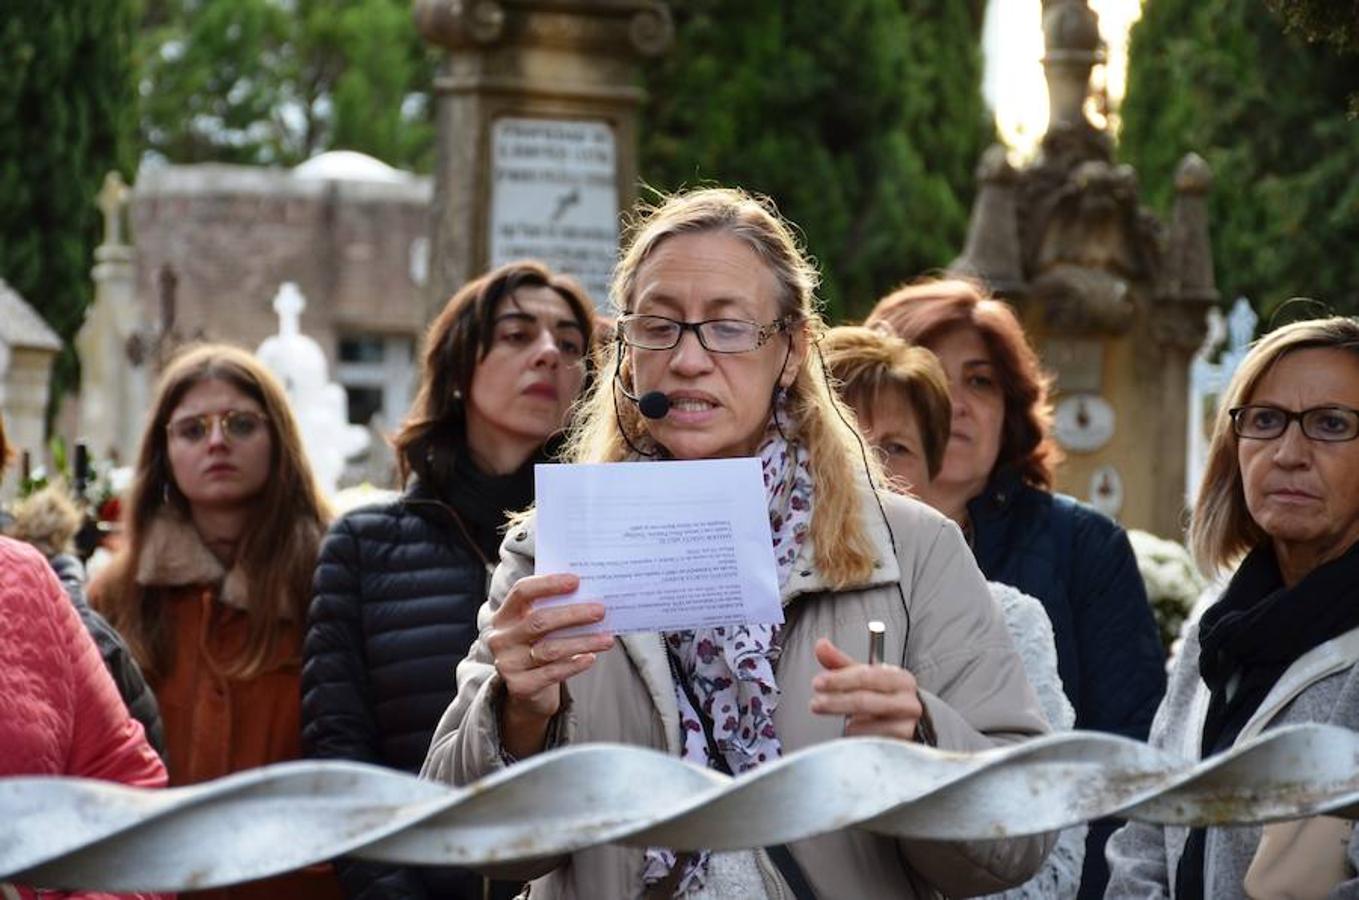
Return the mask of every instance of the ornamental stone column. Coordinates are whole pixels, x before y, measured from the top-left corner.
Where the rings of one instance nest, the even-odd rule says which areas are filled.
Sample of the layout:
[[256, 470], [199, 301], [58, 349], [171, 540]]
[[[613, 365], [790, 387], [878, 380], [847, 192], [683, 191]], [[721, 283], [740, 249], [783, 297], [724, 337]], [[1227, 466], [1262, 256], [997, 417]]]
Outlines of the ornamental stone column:
[[1115, 161], [1111, 137], [1089, 121], [1085, 113], [1091, 70], [1105, 59], [1096, 16], [1086, 0], [1043, 0], [1043, 24], [1051, 118], [1035, 160], [1014, 172], [1000, 146], [988, 150], [978, 169], [979, 189], [964, 250], [949, 270], [979, 278], [1016, 306], [1046, 368], [1054, 374], [1054, 435], [1067, 457], [1057, 473], [1057, 488], [1089, 502], [1128, 525], [1179, 540], [1183, 536], [1189, 363], [1204, 337], [1206, 311], [1216, 303], [1207, 202], [1212, 176], [1203, 160], [1189, 154], [1175, 174], [1177, 201], [1169, 224], [1160, 222], [1141, 203], [1137, 172]]
[[532, 257], [578, 277], [602, 307], [617, 252], [619, 211], [635, 201], [637, 180], [636, 123], [642, 92], [638, 82], [640, 61], [662, 54], [672, 42], [673, 26], [667, 4], [653, 0], [415, 0], [413, 17], [424, 39], [447, 51], [435, 83], [438, 141], [431, 229], [427, 314], [432, 318], [459, 286], [489, 268], [514, 259]]

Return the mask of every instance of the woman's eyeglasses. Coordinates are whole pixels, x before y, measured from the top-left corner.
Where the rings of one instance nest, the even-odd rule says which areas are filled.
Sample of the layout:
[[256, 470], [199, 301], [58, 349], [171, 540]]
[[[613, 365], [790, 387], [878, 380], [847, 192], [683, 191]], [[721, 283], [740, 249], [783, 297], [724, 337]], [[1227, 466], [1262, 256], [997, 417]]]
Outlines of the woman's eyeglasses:
[[248, 441], [265, 425], [266, 419], [263, 415], [251, 411], [227, 410], [222, 412], [182, 417], [167, 424], [166, 428], [172, 437], [188, 444], [196, 444], [207, 438], [211, 433], [214, 423], [219, 423], [224, 438], [231, 443]]
[[1249, 439], [1267, 440], [1280, 437], [1295, 420], [1299, 422], [1303, 435], [1310, 439], [1323, 442], [1346, 442], [1359, 437], [1359, 411], [1347, 407], [1335, 406], [1316, 407], [1295, 412], [1268, 405], [1245, 405], [1228, 410], [1235, 435]]
[[786, 332], [790, 319], [785, 316], [765, 325], [742, 319], [713, 319], [696, 322], [684, 322], [658, 315], [626, 315], [619, 318], [617, 325], [617, 336], [625, 343], [637, 349], [652, 350], [667, 350], [675, 348], [686, 331], [693, 331], [704, 350], [716, 353], [739, 353], [752, 351], [762, 346], [776, 333]]

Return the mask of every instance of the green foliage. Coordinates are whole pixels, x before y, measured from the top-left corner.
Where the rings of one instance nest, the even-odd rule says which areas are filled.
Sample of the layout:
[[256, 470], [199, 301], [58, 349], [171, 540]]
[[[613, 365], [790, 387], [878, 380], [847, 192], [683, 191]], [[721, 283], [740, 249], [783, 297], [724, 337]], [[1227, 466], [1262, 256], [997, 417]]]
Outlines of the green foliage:
[[1339, 49], [1352, 52], [1359, 51], [1359, 0], [1267, 0], [1269, 6], [1282, 16], [1290, 32], [1299, 34], [1309, 41], [1328, 43]]
[[142, 137], [145, 148], [178, 164], [207, 161], [294, 165], [323, 150], [344, 148], [367, 153], [395, 165], [426, 171], [432, 163], [434, 129], [428, 93], [435, 64], [412, 23], [409, 0], [153, 0], [145, 14], [142, 38]]
[[0, 55], [6, 70], [0, 81], [0, 275], [43, 316], [68, 344], [58, 360], [53, 383], [53, 406], [77, 381], [78, 367], [71, 345], [92, 295], [90, 272], [102, 222], [94, 201], [106, 172], [116, 169], [131, 178], [135, 129], [135, 84], [131, 60], [135, 25], [134, 0], [34, 0], [9, 6], [0, 21]]
[[832, 319], [865, 314], [878, 296], [902, 281], [948, 263], [962, 247], [973, 189], [972, 168], [993, 131], [981, 97], [980, 5], [946, 0], [855, 0], [832, 4], [777, 0], [676, 0], [676, 46], [647, 73], [641, 149], [641, 174], [647, 184], [665, 191], [706, 183], [735, 184], [773, 197], [784, 214], [803, 229], [808, 248], [821, 262], [827, 311]]
[[1354, 247], [1359, 244], [1359, 124], [1346, 115], [1346, 98], [1359, 87], [1359, 69], [1352, 60], [1284, 34], [1279, 20], [1254, 0], [1149, 0], [1132, 35], [1128, 92], [1122, 111], [1121, 157], [1137, 166], [1147, 199], [1163, 214], [1171, 208], [1174, 164], [1190, 149], [1202, 154], [1214, 169], [1215, 183], [1211, 199], [1213, 245], [1218, 285], [1226, 300], [1244, 294], [1268, 317], [1281, 302], [1294, 295], [1314, 296], [1338, 312], [1359, 313], [1359, 269], [1353, 265]]

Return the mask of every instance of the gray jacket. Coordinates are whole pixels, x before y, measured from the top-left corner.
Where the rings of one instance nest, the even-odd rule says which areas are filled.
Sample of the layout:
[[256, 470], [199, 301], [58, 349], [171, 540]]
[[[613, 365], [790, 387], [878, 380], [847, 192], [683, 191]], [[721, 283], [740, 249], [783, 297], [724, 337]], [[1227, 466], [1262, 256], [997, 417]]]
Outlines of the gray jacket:
[[[866, 643], [866, 623], [873, 618], [887, 622], [887, 661], [903, 661], [919, 680], [921, 699], [931, 715], [940, 747], [966, 751], [984, 749], [1045, 733], [1048, 729], [997, 607], [956, 525], [927, 507], [908, 498], [882, 498], [898, 545], [894, 554], [876, 504], [865, 492], [860, 512], [880, 555], [872, 577], [863, 584], [835, 591], [814, 567], [814, 552], [808, 540], [782, 593], [787, 619], [777, 673], [782, 695], [774, 720], [786, 752], [840, 737], [839, 718], [808, 715], [812, 677], [821, 670], [812, 651], [822, 635], [854, 653]], [[820, 898], [959, 896], [993, 892], [1024, 881], [1038, 869], [1052, 842], [1048, 836], [950, 844], [895, 839], [850, 828], [789, 845]], [[675, 688], [661, 639], [653, 633], [626, 635], [590, 669], [569, 681], [566, 704], [550, 731], [560, 744], [608, 741], [680, 754]], [[457, 671], [458, 693], [436, 731], [422, 774], [462, 786], [504, 768], [496, 716], [501, 684], [486, 647], [478, 640]], [[604, 844], [561, 857], [522, 864], [506, 874], [532, 880], [531, 898], [632, 897], [642, 893], [643, 848]], [[478, 615], [482, 632], [515, 581], [533, 572], [534, 548], [531, 522], [507, 535], [488, 600]], [[895, 585], [899, 580], [910, 607], [910, 640], [905, 648], [906, 614]]]
[[[1318, 646], [1292, 663], [1238, 736], [1236, 745], [1272, 727], [1309, 722], [1329, 723], [1359, 731], [1359, 629], [1355, 629]], [[1112, 836], [1105, 850], [1112, 873], [1106, 893], [1107, 898], [1157, 898], [1174, 896], [1175, 875], [1188, 833], [1187, 828], [1130, 822]], [[1199, 674], [1200, 647], [1197, 622], [1186, 633], [1183, 646], [1172, 671], [1168, 692], [1155, 717], [1149, 743], [1189, 760], [1199, 760], [1201, 737], [1210, 695]], [[1206, 898], [1245, 896], [1243, 881], [1260, 844], [1261, 829], [1258, 825], [1209, 829], [1206, 835], [1204, 885]], [[1359, 880], [1349, 880], [1338, 888], [1339, 895], [1359, 897]], [[1355, 842], [1350, 842], [1348, 852], [1351, 872], [1359, 862]]]
[[[1054, 731], [1070, 731], [1074, 727], [1075, 711], [1065, 693], [1058, 670], [1053, 629], [1046, 610], [1040, 601], [1011, 586], [990, 581], [991, 593], [1002, 609], [1010, 636], [1023, 662], [1025, 673], [1039, 700], [1046, 718]], [[1000, 900], [1071, 900], [1077, 896], [1081, 879], [1088, 827], [1082, 824], [1061, 831], [1051, 852], [1040, 871], [1023, 885], [992, 896]]]

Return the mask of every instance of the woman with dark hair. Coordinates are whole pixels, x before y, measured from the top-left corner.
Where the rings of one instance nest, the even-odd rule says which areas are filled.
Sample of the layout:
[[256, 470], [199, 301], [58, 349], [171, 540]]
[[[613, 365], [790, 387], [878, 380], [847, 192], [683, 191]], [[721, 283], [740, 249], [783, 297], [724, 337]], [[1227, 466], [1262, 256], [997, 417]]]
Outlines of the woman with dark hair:
[[[1060, 452], [1050, 434], [1048, 382], [1014, 312], [967, 280], [926, 281], [898, 289], [879, 302], [866, 322], [933, 351], [947, 374], [953, 409], [951, 428], [941, 471], [918, 492], [924, 500], [956, 521], [962, 528], [987, 579], [1011, 585], [1043, 602], [1053, 625], [1060, 677], [1076, 713], [1076, 727], [1145, 739], [1165, 687], [1164, 654], [1132, 549], [1124, 529], [1093, 509], [1051, 489]], [[1107, 876], [1102, 847], [1113, 825], [1097, 823], [1091, 829], [1080, 896], [1099, 896]]]
[[[1262, 338], [1241, 361], [1222, 397], [1188, 535], [1194, 556], [1205, 574], [1230, 577], [1221, 595], [1188, 630], [1172, 671], [1170, 689], [1158, 712], [1149, 742], [1181, 759], [1198, 759], [1225, 752], [1271, 729], [1314, 721], [1359, 730], [1359, 318], [1334, 317], [1291, 323]], [[1194, 828], [1130, 822], [1109, 841], [1110, 898], [1311, 898], [1359, 896], [1359, 846], [1351, 817], [1316, 816], [1264, 825]]]
[[[226, 345], [203, 345], [180, 354], [163, 373], [143, 436], [124, 520], [125, 546], [90, 585], [91, 599], [127, 641], [156, 694], [163, 720], [171, 786], [191, 784], [300, 756], [299, 673], [303, 621], [318, 544], [330, 512], [316, 485], [282, 386], [252, 354]], [[217, 900], [339, 897], [339, 890], [329, 866], [320, 866], [247, 885], [190, 895]]]
[[[303, 670], [304, 742], [309, 756], [357, 760], [418, 773], [437, 722], [456, 691], [452, 673], [477, 635], [476, 616], [495, 566], [507, 514], [526, 509], [533, 500], [533, 465], [546, 460], [585, 379], [595, 324], [592, 301], [575, 281], [534, 262], [509, 263], [465, 285], [453, 296], [428, 330], [420, 388], [409, 416], [393, 440], [407, 491], [397, 502], [354, 510], [337, 521], [325, 539], [316, 573]], [[481, 879], [464, 870], [408, 868], [341, 859], [337, 866], [349, 897], [481, 898]]]

